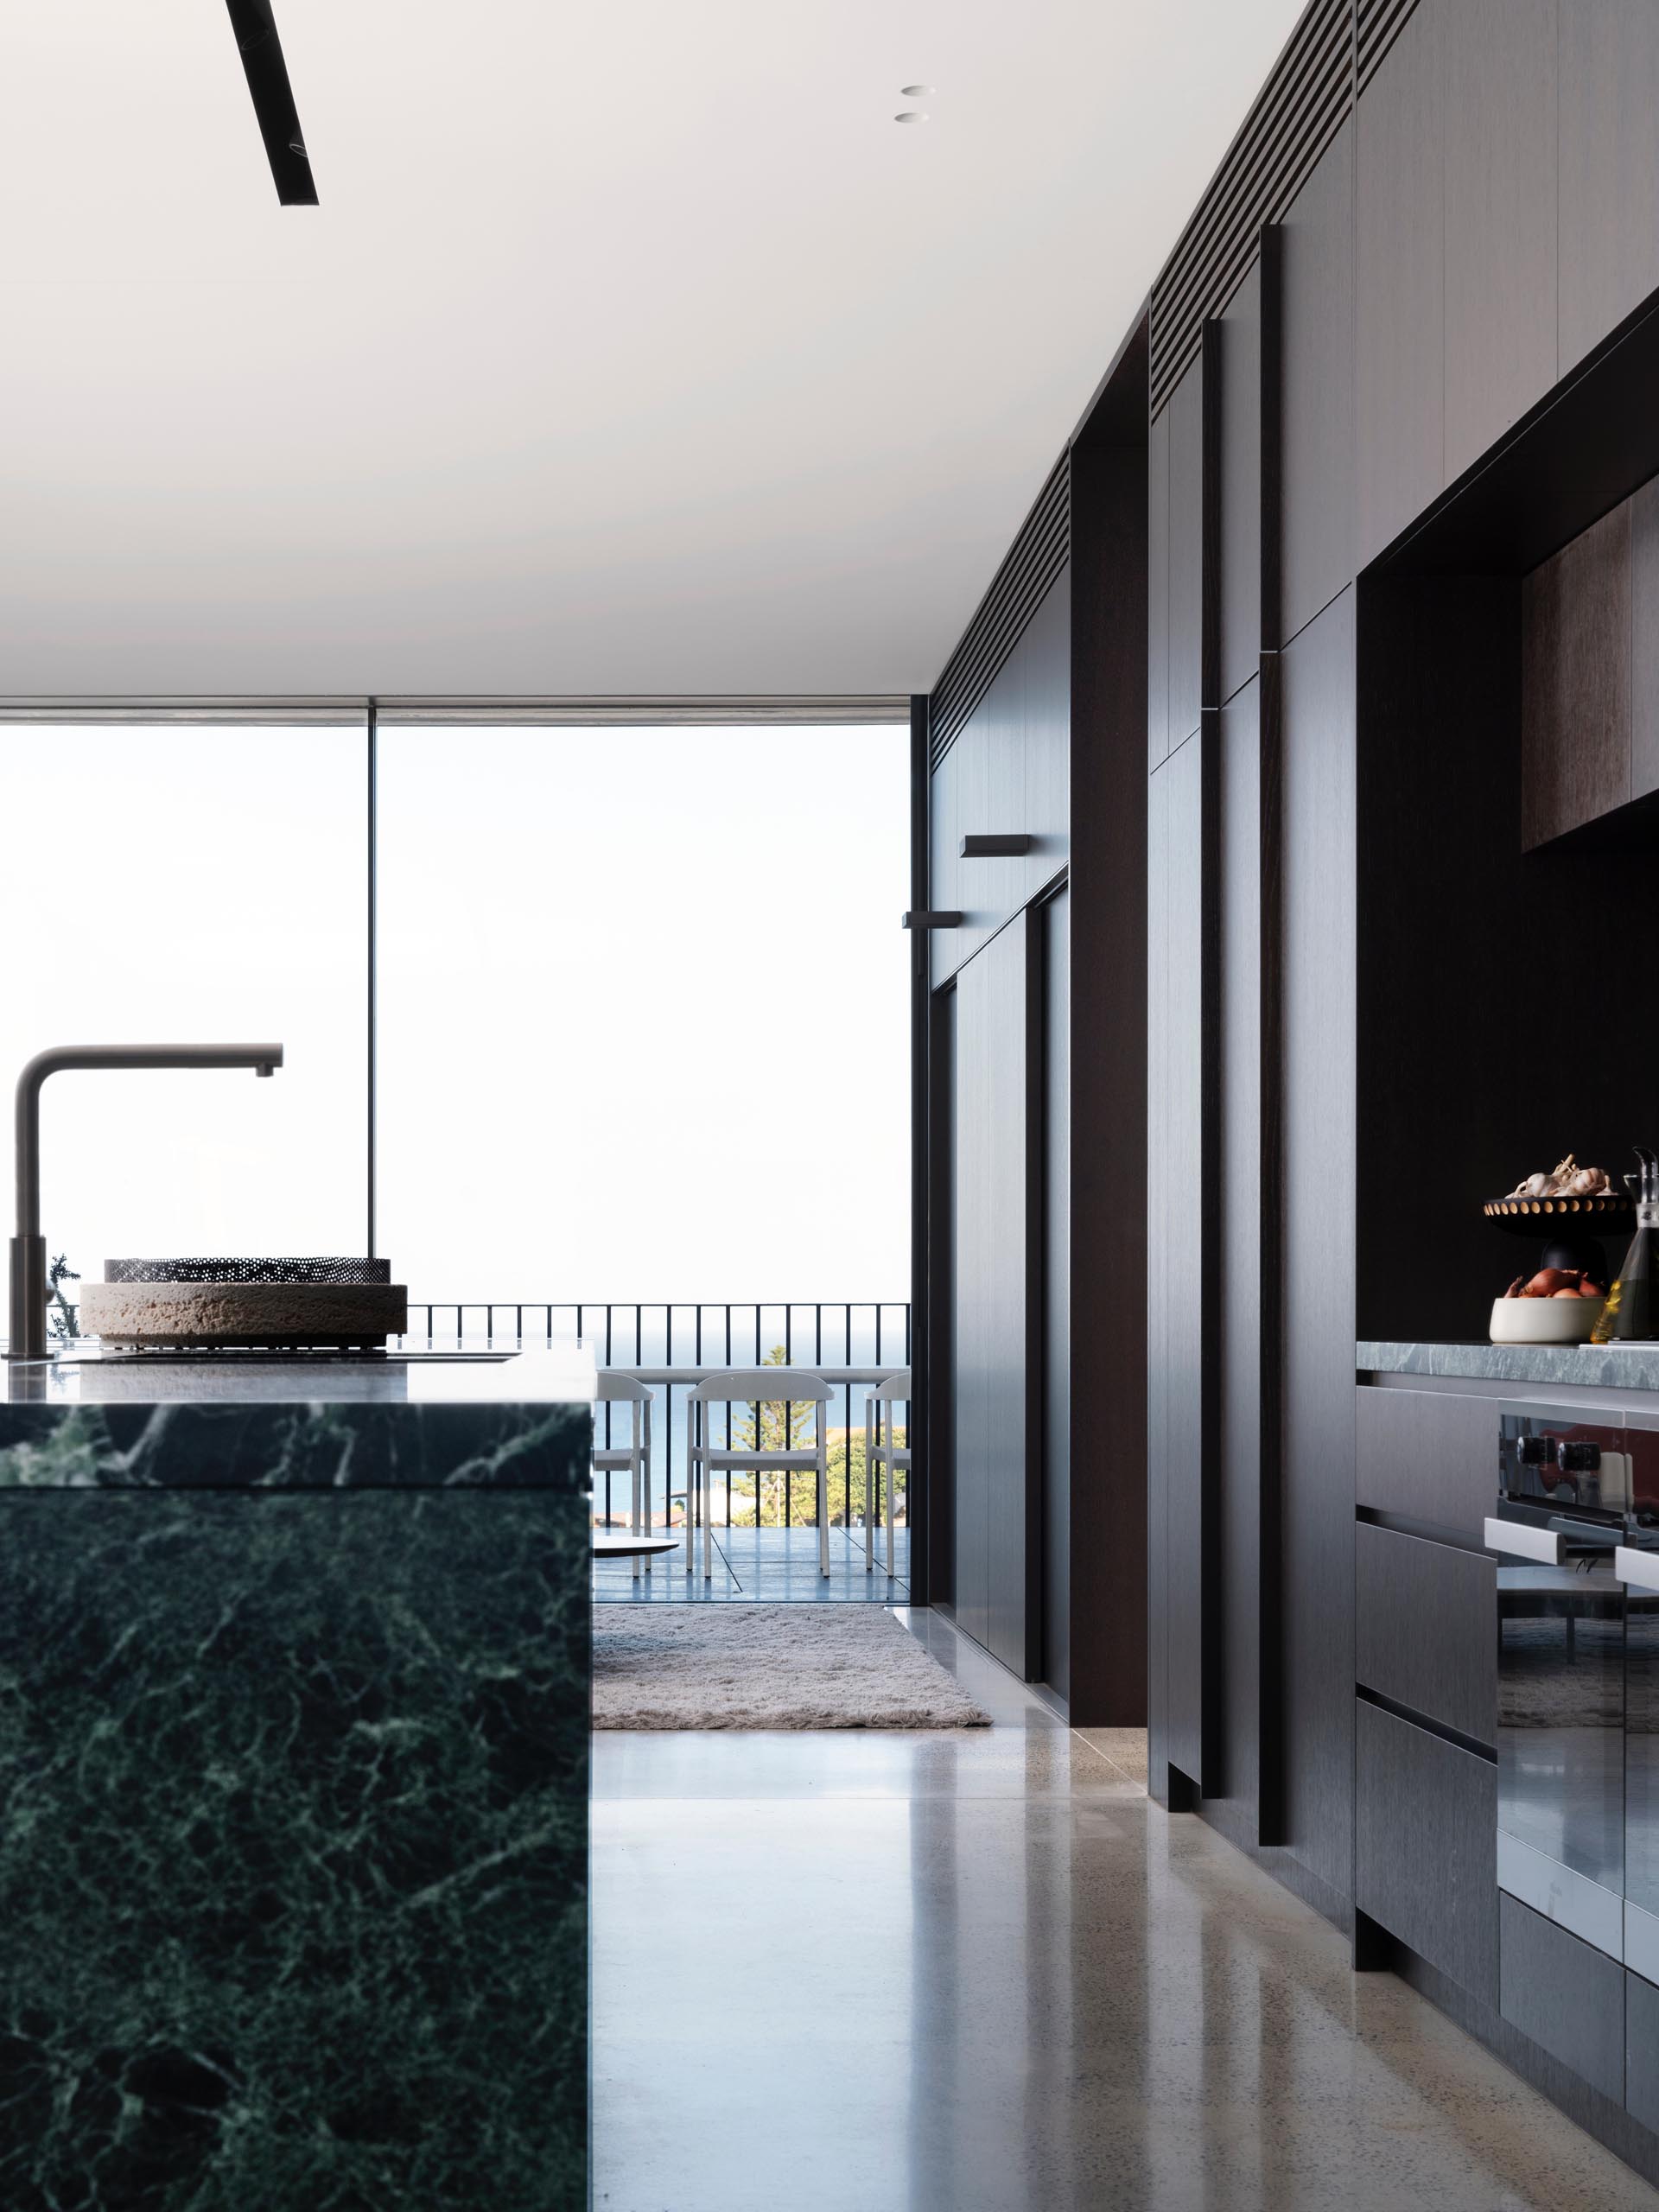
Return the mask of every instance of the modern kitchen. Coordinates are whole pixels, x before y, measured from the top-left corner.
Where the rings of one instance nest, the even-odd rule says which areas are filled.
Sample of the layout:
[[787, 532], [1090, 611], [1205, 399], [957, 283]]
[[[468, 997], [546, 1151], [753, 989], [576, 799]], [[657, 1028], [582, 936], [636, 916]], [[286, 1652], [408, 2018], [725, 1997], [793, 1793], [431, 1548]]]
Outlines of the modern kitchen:
[[[83, 103], [60, 27], [21, 23], [15, 168], [54, 181], [9, 272], [30, 315], [5, 363], [16, 544], [0, 543], [0, 794], [32, 835], [0, 906], [22, 951], [6, 1018], [15, 1178], [0, 1442], [0, 2212], [1640, 2212], [1659, 2188], [1659, 1030], [1644, 1001], [1659, 944], [1659, 10], [1649, 0], [1078, 0], [698, 20], [486, 10], [462, 55], [441, 10], [228, 0], [207, 42], [92, 0], [104, 29]], [[804, 1254], [896, 1254], [871, 1300], [817, 1278], [779, 1301], [625, 1275], [639, 1254], [759, 1253], [774, 1289]], [[805, 734], [785, 799], [765, 810], [771, 752]], [[85, 105], [122, 159], [70, 135]]]

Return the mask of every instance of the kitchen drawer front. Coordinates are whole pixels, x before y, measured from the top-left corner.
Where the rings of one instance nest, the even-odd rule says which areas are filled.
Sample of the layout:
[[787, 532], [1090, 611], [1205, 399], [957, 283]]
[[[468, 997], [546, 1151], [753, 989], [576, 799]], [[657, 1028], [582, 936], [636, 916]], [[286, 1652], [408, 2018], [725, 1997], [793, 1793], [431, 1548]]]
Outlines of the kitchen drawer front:
[[1480, 1554], [1361, 1522], [1356, 1527], [1356, 1676], [1363, 1687], [1489, 1747], [1496, 1746], [1496, 1563]]
[[1659, 2133], [1659, 1990], [1640, 1974], [1625, 1970], [1626, 2027], [1624, 2104], [1633, 2118], [1650, 2130]]
[[1478, 1540], [1498, 1485], [1499, 1405], [1492, 1400], [1376, 1386], [1360, 1386], [1357, 1395], [1357, 1504], [1368, 1509], [1438, 1526]]
[[1501, 1896], [1501, 2012], [1503, 2018], [1597, 2090], [1617, 2102], [1624, 2102], [1625, 1968], [1618, 1961], [1505, 1893]]
[[1494, 1764], [1361, 1700], [1356, 1703], [1356, 1903], [1363, 1912], [1480, 2001], [1495, 2010], [1498, 1993], [1498, 1895], [1496, 1873], [1497, 1778]]

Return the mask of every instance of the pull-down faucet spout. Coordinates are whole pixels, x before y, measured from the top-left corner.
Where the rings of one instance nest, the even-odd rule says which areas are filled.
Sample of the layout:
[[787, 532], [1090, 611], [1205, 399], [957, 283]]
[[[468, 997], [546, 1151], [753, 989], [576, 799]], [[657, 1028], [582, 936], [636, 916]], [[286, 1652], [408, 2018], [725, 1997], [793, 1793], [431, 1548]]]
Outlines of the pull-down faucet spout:
[[82, 1070], [252, 1068], [258, 1077], [270, 1077], [283, 1062], [283, 1046], [276, 1044], [73, 1046], [50, 1048], [33, 1057], [19, 1076], [16, 1096], [16, 1232], [11, 1239], [8, 1357], [10, 1361], [37, 1360], [46, 1357], [48, 1292], [46, 1246], [40, 1223], [40, 1092], [46, 1077], [58, 1071]]

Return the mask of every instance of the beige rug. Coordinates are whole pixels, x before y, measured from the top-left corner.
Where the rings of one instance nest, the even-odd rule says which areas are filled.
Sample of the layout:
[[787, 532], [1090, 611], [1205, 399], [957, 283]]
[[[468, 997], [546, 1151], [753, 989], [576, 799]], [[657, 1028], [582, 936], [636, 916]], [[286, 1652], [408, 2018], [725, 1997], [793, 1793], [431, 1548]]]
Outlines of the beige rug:
[[593, 1727], [611, 1730], [938, 1730], [989, 1725], [988, 1717], [884, 1605], [866, 1603], [736, 1604], [594, 1606]]

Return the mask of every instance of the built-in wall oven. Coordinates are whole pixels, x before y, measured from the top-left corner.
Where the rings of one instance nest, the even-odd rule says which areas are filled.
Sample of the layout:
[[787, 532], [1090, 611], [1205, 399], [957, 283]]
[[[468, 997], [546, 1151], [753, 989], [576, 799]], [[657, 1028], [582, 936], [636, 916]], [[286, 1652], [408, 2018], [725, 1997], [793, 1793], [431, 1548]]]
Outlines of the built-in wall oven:
[[1659, 1433], [1518, 1410], [1501, 1416], [1499, 1497], [1484, 1536], [1497, 1554], [1498, 1885], [1593, 1946], [1659, 1983]]

